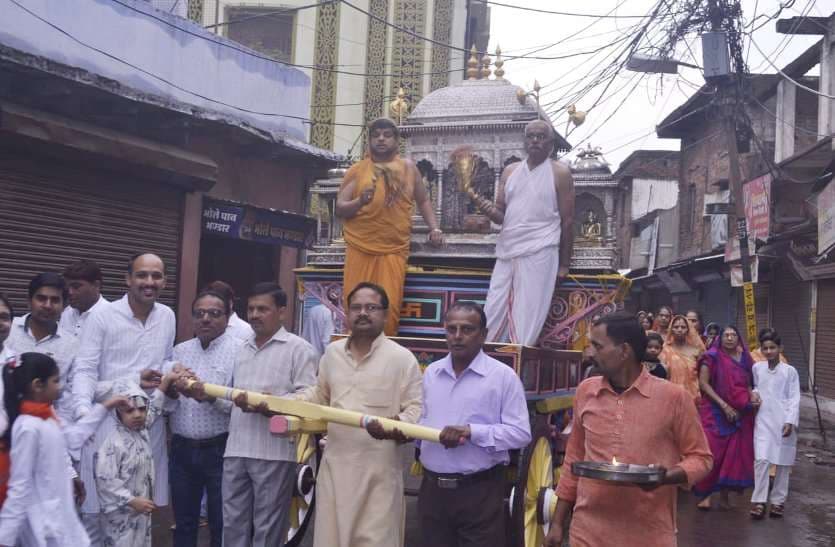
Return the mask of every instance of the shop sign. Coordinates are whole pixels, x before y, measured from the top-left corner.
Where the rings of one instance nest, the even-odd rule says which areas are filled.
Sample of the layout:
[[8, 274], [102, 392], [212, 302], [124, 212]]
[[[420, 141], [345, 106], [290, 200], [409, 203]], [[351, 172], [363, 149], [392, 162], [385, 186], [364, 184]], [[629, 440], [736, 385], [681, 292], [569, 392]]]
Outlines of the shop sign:
[[[745, 207], [749, 245], [749, 255], [753, 256], [755, 251], [755, 240], [764, 241], [768, 239], [770, 224], [770, 213], [771, 175], [767, 174], [747, 182], [743, 187], [743, 196]], [[736, 233], [732, 230], [728, 235], [728, 240], [726, 244], [725, 262], [730, 262], [740, 260], [739, 241]]]
[[241, 204], [212, 200], [204, 200], [202, 227], [204, 233], [235, 239], [246, 240], [275, 245], [285, 245], [302, 248], [311, 246], [314, 236], [315, 220], [306, 216], [283, 211], [263, 209]]

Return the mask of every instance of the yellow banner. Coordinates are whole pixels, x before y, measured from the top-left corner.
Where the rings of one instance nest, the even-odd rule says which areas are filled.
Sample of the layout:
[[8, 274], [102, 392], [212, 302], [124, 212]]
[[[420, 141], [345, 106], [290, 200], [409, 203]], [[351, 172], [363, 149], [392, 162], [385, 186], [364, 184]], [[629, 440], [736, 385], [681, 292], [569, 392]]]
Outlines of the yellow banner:
[[758, 334], [754, 290], [753, 284], [749, 282], [743, 284], [744, 297], [747, 338], [749, 349], [753, 349], [758, 347]]

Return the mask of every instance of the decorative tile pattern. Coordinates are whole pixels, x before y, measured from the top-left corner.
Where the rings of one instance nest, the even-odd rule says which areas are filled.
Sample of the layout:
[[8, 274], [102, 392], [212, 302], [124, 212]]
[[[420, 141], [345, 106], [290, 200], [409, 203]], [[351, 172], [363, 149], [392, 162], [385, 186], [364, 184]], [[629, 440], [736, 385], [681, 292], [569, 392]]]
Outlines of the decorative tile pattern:
[[[435, 0], [433, 20], [433, 40], [445, 44], [451, 44], [453, 16], [453, 0]], [[450, 55], [452, 51], [448, 48], [432, 44], [432, 53], [430, 91], [434, 91], [449, 85]]]
[[[327, 149], [333, 149], [337, 74], [326, 70], [318, 70], [314, 72], [312, 86], [310, 143], [316, 146]], [[338, 40], [340, 5], [339, 1], [328, 4], [320, 5], [317, 9], [317, 16], [315, 36], [314, 63], [317, 68], [335, 68], [338, 63]]]
[[202, 25], [203, 21], [204, 0], [188, 0], [187, 11], [188, 18], [193, 21], [197, 23]]
[[[370, 76], [366, 78], [364, 94], [364, 120], [366, 124], [384, 115], [386, 102], [384, 95], [385, 77], [381, 75], [386, 72], [385, 68], [386, 54], [387, 26], [379, 20], [369, 17], [368, 38], [366, 53], [366, 74], [379, 76]], [[385, 20], [388, 18], [389, 0], [370, 0], [368, 9], [370, 13]], [[366, 137], [363, 133], [363, 150], [365, 149]]]
[[[391, 89], [395, 91], [402, 87], [405, 91], [410, 105], [418, 105], [423, 94], [424, 53], [426, 45], [424, 41], [404, 32], [393, 30], [393, 47], [391, 63], [391, 70], [392, 74]], [[396, 0], [394, 14], [394, 23], [397, 27], [404, 28], [421, 36], [425, 36], [427, 8], [427, 0]]]

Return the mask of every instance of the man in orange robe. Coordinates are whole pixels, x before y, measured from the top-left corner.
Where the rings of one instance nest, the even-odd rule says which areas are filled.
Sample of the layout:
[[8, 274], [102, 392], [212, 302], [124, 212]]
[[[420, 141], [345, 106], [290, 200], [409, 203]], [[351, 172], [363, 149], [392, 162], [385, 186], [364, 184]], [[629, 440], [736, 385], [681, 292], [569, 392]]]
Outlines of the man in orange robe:
[[435, 245], [443, 244], [443, 234], [438, 225], [427, 189], [414, 163], [398, 156], [399, 132], [394, 122], [384, 117], [372, 122], [368, 128], [369, 153], [364, 159], [352, 166], [346, 174], [338, 195], [335, 210], [336, 215], [344, 219], [343, 232], [346, 245], [343, 286], [343, 294], [348, 295], [358, 283], [366, 281], [382, 286], [388, 295], [390, 304], [384, 330], [389, 337], [397, 334], [409, 250], [413, 211], [416, 205], [430, 229], [429, 242]]

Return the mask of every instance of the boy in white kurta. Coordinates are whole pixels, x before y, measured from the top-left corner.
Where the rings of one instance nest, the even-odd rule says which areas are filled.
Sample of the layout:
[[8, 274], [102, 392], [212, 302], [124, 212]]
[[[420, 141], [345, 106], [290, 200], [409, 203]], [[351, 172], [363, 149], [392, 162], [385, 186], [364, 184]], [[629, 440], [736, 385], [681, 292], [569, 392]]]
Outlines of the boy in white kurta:
[[[761, 349], [767, 360], [758, 362], [753, 367], [754, 387], [761, 401], [756, 417], [754, 434], [755, 452], [755, 485], [752, 497], [751, 517], [758, 520], [764, 516], [766, 502], [771, 501], [770, 517], [775, 518], [782, 517], [784, 504], [788, 493], [790, 470], [795, 461], [799, 415], [800, 392], [798, 374], [794, 367], [780, 361], [780, 339], [775, 332], [761, 334], [760, 340]], [[777, 466], [773, 487], [769, 497], [769, 469], [771, 465]]]
[[105, 547], [151, 547], [151, 514], [155, 507], [153, 500], [154, 467], [148, 429], [162, 413], [164, 393], [170, 386], [173, 375], [166, 375], [159, 389], [150, 398], [136, 383], [126, 382], [113, 388], [115, 392], [128, 398], [131, 404], [129, 408], [113, 411], [117, 425], [97, 451], [95, 458], [95, 475], [97, 491], [101, 508]]

